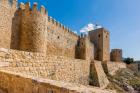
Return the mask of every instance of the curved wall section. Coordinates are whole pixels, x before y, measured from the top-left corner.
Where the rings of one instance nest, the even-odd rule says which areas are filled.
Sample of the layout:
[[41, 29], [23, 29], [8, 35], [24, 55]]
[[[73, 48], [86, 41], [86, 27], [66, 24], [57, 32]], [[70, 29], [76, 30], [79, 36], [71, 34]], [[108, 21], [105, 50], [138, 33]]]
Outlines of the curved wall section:
[[30, 5], [28, 2], [25, 6], [25, 9], [23, 10], [22, 11], [21, 29], [20, 38], [20, 46], [19, 44], [20, 50], [28, 51], [37, 52], [45, 52], [46, 50], [46, 42], [45, 42], [47, 38], [46, 36], [47, 34], [47, 24], [48, 16], [47, 16], [45, 8], [42, 5], [41, 10], [42, 11], [38, 11], [37, 8], [37, 4], [34, 4], [33, 9], [30, 9]]

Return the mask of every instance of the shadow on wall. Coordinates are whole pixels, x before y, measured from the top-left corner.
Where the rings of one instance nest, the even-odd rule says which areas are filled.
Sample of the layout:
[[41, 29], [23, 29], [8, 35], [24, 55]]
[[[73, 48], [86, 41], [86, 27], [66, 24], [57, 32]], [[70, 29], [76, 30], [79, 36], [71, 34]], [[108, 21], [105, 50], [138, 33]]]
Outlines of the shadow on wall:
[[89, 81], [89, 85], [96, 86], [100, 87], [99, 86], [99, 84], [97, 78], [98, 80], [97, 73], [97, 72], [95, 68], [95, 64], [92, 62], [90, 65], [90, 70]]
[[86, 53], [85, 46], [85, 39], [80, 37], [79, 38], [75, 47], [75, 59], [81, 59], [86, 60], [86, 56], [85, 51]]
[[8, 93], [8, 91], [6, 90], [4, 90], [0, 88], [0, 93]]
[[11, 30], [12, 28], [11, 32], [12, 30], [11, 35], [11, 42], [10, 47], [11, 49], [15, 49], [19, 50], [20, 36], [20, 26], [21, 28], [20, 23], [20, 19], [21, 21], [20, 17], [20, 13], [21, 15], [20, 11], [17, 10], [15, 13], [13, 18], [12, 19], [12, 26]]

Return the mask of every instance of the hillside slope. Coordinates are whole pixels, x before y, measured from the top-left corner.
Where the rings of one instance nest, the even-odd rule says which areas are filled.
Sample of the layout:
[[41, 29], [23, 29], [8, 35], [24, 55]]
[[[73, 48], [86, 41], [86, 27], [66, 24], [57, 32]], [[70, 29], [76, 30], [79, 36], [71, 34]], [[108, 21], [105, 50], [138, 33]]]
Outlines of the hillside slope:
[[118, 92], [116, 93], [140, 93], [140, 74], [139, 76], [137, 72], [136, 74], [136, 72], [129, 69], [122, 69], [118, 71], [116, 75], [112, 76], [109, 75], [108, 77], [110, 81], [110, 83], [107, 88], [110, 89], [114, 89]]

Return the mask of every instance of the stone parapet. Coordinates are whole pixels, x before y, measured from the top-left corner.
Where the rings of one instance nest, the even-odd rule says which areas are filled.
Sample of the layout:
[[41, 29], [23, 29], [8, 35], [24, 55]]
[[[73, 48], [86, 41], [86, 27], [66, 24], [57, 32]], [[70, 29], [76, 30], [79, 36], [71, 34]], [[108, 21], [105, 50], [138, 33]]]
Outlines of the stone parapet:
[[20, 74], [12, 72], [13, 71], [0, 70], [0, 92], [5, 93], [5, 92], [8, 93], [117, 93], [114, 91], [109, 90], [105, 90], [98, 88], [88, 87], [81, 85], [77, 85], [69, 83], [65, 83], [63, 82], [57, 81], [46, 79], [34, 77], [25, 75], [21, 73]]

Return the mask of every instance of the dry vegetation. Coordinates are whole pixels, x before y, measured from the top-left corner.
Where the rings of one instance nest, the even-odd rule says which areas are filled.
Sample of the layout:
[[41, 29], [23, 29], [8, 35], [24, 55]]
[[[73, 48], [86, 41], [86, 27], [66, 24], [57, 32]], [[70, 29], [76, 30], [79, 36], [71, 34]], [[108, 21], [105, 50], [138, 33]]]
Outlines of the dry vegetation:
[[108, 76], [108, 77], [111, 82], [110, 85], [109, 84], [107, 88], [110, 89], [114, 89], [118, 92], [116, 93], [140, 93], [140, 77], [137, 72], [133, 71], [129, 69], [122, 69], [118, 71], [116, 75], [112, 76]]

